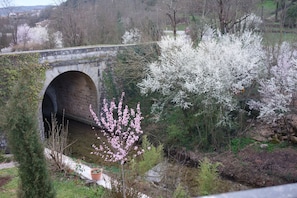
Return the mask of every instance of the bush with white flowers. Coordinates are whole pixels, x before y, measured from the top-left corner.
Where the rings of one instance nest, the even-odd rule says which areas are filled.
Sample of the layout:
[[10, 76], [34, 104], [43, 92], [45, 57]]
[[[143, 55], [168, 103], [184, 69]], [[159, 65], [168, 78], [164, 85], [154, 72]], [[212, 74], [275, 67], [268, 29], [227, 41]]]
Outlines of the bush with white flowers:
[[[234, 99], [235, 96], [251, 85], [254, 80], [257, 80], [259, 73], [264, 72], [264, 66], [265, 54], [261, 44], [261, 36], [249, 32], [245, 32], [239, 36], [230, 34], [217, 36], [203, 40], [199, 44], [197, 48], [192, 48], [192, 43], [180, 37], [175, 39], [165, 36], [159, 44], [161, 51], [161, 55], [158, 61], [151, 63], [148, 67], [146, 78], [142, 80], [142, 82], [138, 84], [143, 94], [151, 92], [159, 92], [176, 105], [185, 109], [189, 108], [197, 102], [201, 102], [206, 105], [218, 104], [226, 110], [231, 111], [236, 108], [237, 103]], [[198, 95], [202, 100], [197, 101]]]
[[122, 37], [122, 41], [123, 39], [122, 43], [125, 44], [135, 44], [140, 42], [141, 38], [141, 34], [140, 30], [136, 28], [133, 28], [125, 32], [123, 36]]
[[274, 54], [272, 54], [270, 62], [275, 63], [271, 68], [268, 77], [259, 81], [260, 87], [259, 86], [260, 100], [257, 101], [255, 100], [248, 102], [251, 108], [259, 110], [260, 112], [259, 118], [267, 123], [272, 124], [285, 116], [289, 112], [291, 111], [291, 106], [293, 98], [293, 94], [297, 92], [297, 51], [288, 43], [284, 42]]
[[[236, 130], [236, 126], [230, 113], [239, 109], [238, 97], [258, 79], [261, 73], [265, 73], [265, 52], [262, 48], [260, 36], [251, 32], [245, 32], [240, 35], [227, 34], [222, 36], [219, 32], [214, 34], [215, 30], [211, 33], [194, 48], [192, 44], [189, 40], [182, 37], [173, 38], [169, 37], [164, 37], [159, 43], [161, 54], [158, 60], [148, 65], [146, 77], [138, 84], [143, 94], [147, 94], [156, 92], [161, 95], [155, 102], [152, 107], [153, 114], [155, 119], [160, 119], [166, 113], [165, 119], [169, 118], [168, 122], [167, 133], [168, 141], [174, 141], [178, 139], [181, 146], [192, 144], [199, 145], [199, 147], [208, 149], [209, 145], [218, 146], [224, 144], [224, 139], [230, 131]], [[175, 108], [170, 108], [173, 104]]]
[[261, 18], [253, 13], [246, 15], [239, 19], [240, 22], [236, 24], [235, 24], [234, 28], [238, 31], [240, 32], [249, 31], [259, 31], [260, 29], [260, 27], [263, 22]]
[[18, 44], [24, 44], [22, 45], [29, 44], [43, 44], [49, 40], [47, 30], [45, 27], [30, 27], [26, 24], [21, 24], [23, 25], [18, 26], [18, 30], [17, 35]]

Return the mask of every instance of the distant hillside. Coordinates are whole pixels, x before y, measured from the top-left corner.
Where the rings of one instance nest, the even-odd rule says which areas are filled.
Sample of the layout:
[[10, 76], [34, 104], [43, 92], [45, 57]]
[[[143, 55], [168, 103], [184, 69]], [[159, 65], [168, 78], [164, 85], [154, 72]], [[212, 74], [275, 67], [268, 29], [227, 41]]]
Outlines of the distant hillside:
[[40, 5], [42, 6], [40, 6], [36, 5], [38, 6], [19, 6], [4, 8], [0, 8], [0, 16], [6, 16], [9, 14], [7, 13], [14, 12], [16, 13], [21, 12], [30, 12], [36, 10], [42, 10], [49, 6]]

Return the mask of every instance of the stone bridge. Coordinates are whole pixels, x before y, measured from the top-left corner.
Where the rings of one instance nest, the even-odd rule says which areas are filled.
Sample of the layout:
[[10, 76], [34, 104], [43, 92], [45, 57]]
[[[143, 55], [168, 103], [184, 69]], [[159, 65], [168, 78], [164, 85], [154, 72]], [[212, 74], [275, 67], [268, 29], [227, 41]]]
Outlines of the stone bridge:
[[61, 114], [65, 111], [65, 117], [80, 121], [86, 123], [93, 123], [89, 110], [89, 105], [91, 104], [96, 113], [98, 112], [100, 107], [101, 99], [106, 96], [106, 91], [103, 78], [105, 70], [110, 68], [115, 63], [117, 54], [121, 51], [135, 45], [99, 45], [97, 46], [87, 46], [81, 47], [46, 50], [27, 52], [18, 52], [13, 54], [30, 53], [39, 53], [39, 63], [44, 64], [48, 67], [46, 70], [46, 76], [43, 87], [41, 91], [42, 101], [39, 107], [39, 121], [42, 134], [44, 135], [44, 125], [43, 121], [44, 117], [50, 118], [51, 113], [56, 113]]
[[94, 109], [98, 109], [101, 97], [103, 93], [103, 71], [115, 61], [115, 58], [121, 46], [94, 46], [90, 47], [68, 48], [65, 49], [40, 51], [40, 63], [46, 63], [49, 67], [46, 71], [46, 77], [41, 94], [43, 97], [42, 108], [42, 113], [48, 117], [53, 112], [61, 113], [65, 109], [65, 116], [84, 122], [89, 122], [91, 119], [89, 110], [89, 106], [91, 103]]
[[117, 53], [121, 50], [134, 45], [109, 45], [91, 46], [38, 51], [40, 55], [39, 63], [47, 63], [48, 67], [46, 71], [46, 77], [43, 88], [41, 92], [43, 99], [40, 109], [40, 121], [45, 116], [49, 117], [52, 112], [60, 114], [65, 110], [65, 116], [82, 122], [89, 123], [93, 121], [89, 111], [89, 105], [91, 104], [96, 112], [98, 112], [100, 106], [100, 102], [106, 93], [105, 92], [103, 77], [104, 70], [114, 64], [116, 60]]

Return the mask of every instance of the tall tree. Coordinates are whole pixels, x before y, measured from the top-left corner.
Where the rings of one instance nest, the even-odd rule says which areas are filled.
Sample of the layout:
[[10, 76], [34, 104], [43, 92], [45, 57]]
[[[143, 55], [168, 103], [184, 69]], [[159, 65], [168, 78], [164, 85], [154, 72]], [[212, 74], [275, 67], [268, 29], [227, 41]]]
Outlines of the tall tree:
[[257, 5], [260, 1], [261, 0], [208, 0], [210, 1], [199, 0], [200, 4], [203, 5], [203, 16], [207, 17], [207, 18], [211, 19], [212, 24], [213, 28], [216, 25], [221, 32], [222, 34], [227, 33], [234, 30], [234, 26], [239, 23], [243, 20], [253, 11], [254, 11]]
[[177, 0], [170, 0], [166, 2], [165, 3], [165, 4], [167, 8], [166, 15], [169, 17], [171, 26], [173, 30], [174, 39], [175, 37], [176, 39], [177, 25], [178, 21], [177, 20], [177, 15], [178, 9], [177, 4]]
[[26, 55], [20, 55], [14, 60], [15, 56], [11, 57], [10, 61], [14, 62], [14, 66], [18, 67], [16, 72], [18, 73], [15, 86], [9, 99], [5, 110], [6, 124], [5, 128], [8, 132], [9, 144], [15, 159], [19, 165], [18, 167], [20, 179], [18, 197], [25, 198], [31, 197], [32, 198], [51, 198], [55, 196], [55, 192], [53, 188], [51, 180], [47, 170], [47, 166], [40, 134], [38, 128], [38, 105], [41, 99], [39, 95], [42, 85], [44, 73], [45, 72], [40, 65], [37, 65], [38, 61], [38, 56]]
[[6, 10], [6, 14], [8, 19], [9, 26], [8, 31], [12, 34], [12, 38], [13, 44], [17, 44], [17, 27], [19, 23], [19, 19], [17, 14], [13, 12], [15, 11], [15, 9], [14, 5], [13, 0], [2, 0], [1, 2], [1, 6]]

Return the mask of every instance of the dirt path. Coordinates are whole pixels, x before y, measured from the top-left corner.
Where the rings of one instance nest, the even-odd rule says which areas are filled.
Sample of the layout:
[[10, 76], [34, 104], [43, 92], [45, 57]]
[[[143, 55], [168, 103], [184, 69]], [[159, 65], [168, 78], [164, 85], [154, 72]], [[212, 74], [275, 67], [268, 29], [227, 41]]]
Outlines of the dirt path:
[[2, 169], [11, 168], [16, 166], [16, 163], [14, 162], [11, 162], [7, 163], [0, 163], [0, 169]]

